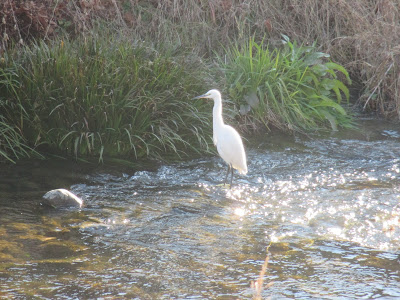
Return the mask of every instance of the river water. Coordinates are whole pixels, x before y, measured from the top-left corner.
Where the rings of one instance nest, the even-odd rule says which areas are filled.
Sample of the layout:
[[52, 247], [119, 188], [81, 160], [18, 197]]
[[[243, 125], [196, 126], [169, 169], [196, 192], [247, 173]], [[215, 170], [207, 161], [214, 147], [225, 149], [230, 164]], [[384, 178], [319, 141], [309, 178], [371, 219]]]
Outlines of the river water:
[[[19, 299], [252, 299], [256, 293], [250, 283], [257, 281], [267, 254], [269, 258], [260, 297], [272, 299], [400, 299], [400, 127], [378, 120], [360, 120], [358, 129], [310, 138], [268, 134], [247, 143], [249, 171], [247, 176], [235, 176], [232, 189], [220, 185], [225, 175], [225, 166], [219, 157], [209, 157], [135, 170], [110, 167], [80, 169], [72, 164], [63, 162], [36, 162], [14, 168], [1, 166], [0, 176], [0, 298]], [[72, 209], [52, 210], [41, 205], [41, 197], [48, 189], [67, 188], [84, 199], [86, 206], [77, 211]]]

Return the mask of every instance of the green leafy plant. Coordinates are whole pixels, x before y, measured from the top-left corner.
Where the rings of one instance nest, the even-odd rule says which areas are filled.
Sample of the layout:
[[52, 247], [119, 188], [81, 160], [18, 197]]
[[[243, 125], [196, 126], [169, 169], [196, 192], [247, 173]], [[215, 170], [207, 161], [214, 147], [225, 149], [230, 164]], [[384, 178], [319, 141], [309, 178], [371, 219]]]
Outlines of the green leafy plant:
[[329, 55], [317, 51], [315, 46], [300, 46], [290, 41], [288, 37], [284, 36], [282, 49], [269, 50], [262, 42], [257, 44], [252, 37], [242, 48], [237, 46], [227, 51], [226, 60], [219, 59], [225, 72], [230, 97], [240, 108], [240, 113], [245, 116], [252, 128], [260, 128], [260, 125], [267, 127], [273, 126], [282, 129], [288, 129], [294, 131], [302, 131], [315, 130], [323, 128], [330, 128], [336, 131], [338, 126], [348, 127], [352, 125], [352, 118], [341, 105], [344, 97], [347, 102], [349, 98], [349, 91], [347, 87], [339, 77], [338, 72], [351, 85], [349, 75], [344, 67], [329, 60]]

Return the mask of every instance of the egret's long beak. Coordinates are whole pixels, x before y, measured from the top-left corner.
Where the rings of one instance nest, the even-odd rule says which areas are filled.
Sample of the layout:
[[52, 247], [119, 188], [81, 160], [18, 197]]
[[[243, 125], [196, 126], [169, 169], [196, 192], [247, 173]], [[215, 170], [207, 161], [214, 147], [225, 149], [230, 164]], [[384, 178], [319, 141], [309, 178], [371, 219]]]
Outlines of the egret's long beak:
[[207, 94], [202, 94], [204, 95], [197, 96], [191, 99], [193, 100], [203, 98], [207, 98], [206, 95]]

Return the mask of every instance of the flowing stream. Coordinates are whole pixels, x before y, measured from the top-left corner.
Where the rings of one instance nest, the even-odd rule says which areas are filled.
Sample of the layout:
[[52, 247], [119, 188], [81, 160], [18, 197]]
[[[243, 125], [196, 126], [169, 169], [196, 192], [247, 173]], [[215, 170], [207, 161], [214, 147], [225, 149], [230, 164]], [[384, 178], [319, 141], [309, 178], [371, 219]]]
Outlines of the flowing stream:
[[[15, 299], [252, 299], [256, 291], [250, 284], [257, 280], [267, 255], [269, 259], [261, 292], [262, 299], [400, 299], [400, 127], [377, 120], [360, 120], [360, 128], [314, 138], [267, 135], [246, 143], [249, 171], [247, 176], [235, 176], [232, 190], [221, 185], [225, 175], [225, 166], [219, 157], [209, 157], [138, 170], [109, 167], [80, 169], [72, 164], [63, 162], [34, 162], [21, 166], [0, 166], [0, 217], [0, 298]], [[50, 209], [41, 205], [41, 197], [46, 191], [55, 188], [67, 188], [85, 200], [83, 209]]]

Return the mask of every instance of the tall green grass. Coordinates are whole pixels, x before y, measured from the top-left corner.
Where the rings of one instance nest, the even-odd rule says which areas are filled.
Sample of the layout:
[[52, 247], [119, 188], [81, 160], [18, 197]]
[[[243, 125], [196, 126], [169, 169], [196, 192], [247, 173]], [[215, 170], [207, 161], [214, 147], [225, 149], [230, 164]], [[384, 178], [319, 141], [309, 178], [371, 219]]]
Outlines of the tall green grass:
[[96, 156], [101, 161], [106, 156], [114, 156], [130, 158], [160, 158], [169, 153], [180, 156], [184, 153], [208, 149], [208, 136], [211, 131], [209, 124], [210, 117], [201, 106], [206, 104], [190, 100], [192, 96], [204, 91], [204, 81], [201, 75], [201, 66], [195, 60], [185, 60], [183, 55], [178, 53], [160, 52], [147, 47], [144, 43], [134, 42], [123, 37], [102, 35], [92, 35], [72, 40], [59, 40], [48, 43], [38, 42], [18, 52], [6, 62], [15, 68], [20, 86], [13, 96], [10, 92], [9, 97], [20, 99], [27, 113], [29, 125], [23, 128], [24, 134], [30, 141], [52, 150], [77, 157]]
[[15, 163], [18, 158], [25, 157], [29, 157], [34, 150], [28, 146], [26, 141], [22, 135], [17, 128], [9, 124], [3, 115], [0, 115], [0, 160], [2, 158], [10, 162]]
[[336, 131], [338, 126], [347, 127], [352, 126], [352, 118], [341, 105], [346, 103], [349, 99], [349, 91], [342, 79], [351, 84], [349, 75], [345, 68], [329, 60], [329, 55], [317, 51], [315, 46], [302, 46], [291, 42], [288, 37], [284, 36], [283, 47], [270, 50], [263, 42], [257, 44], [252, 37], [242, 48], [237, 46], [227, 50], [227, 55], [219, 60], [224, 69], [230, 98], [240, 107], [240, 112], [246, 119], [247, 124], [251, 124], [251, 128], [258, 128], [262, 126], [302, 132], [312, 130], [330, 128]]
[[0, 160], [4, 159], [15, 164], [17, 158], [28, 157], [32, 154], [38, 155], [38, 153], [28, 146], [28, 142], [23, 135], [22, 131], [25, 121], [28, 116], [17, 95], [17, 91], [20, 87], [17, 74], [15, 72], [12, 68], [6, 68], [1, 65], [0, 72], [0, 98]]

